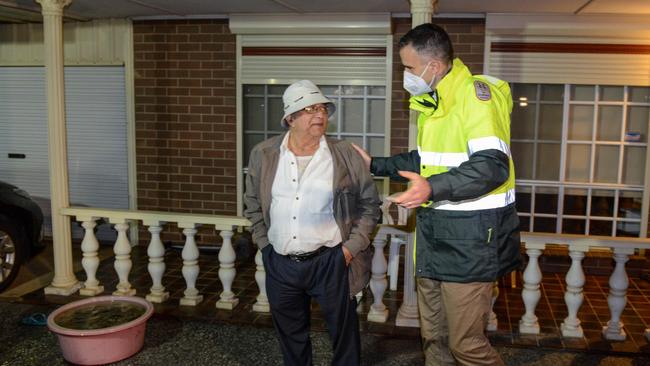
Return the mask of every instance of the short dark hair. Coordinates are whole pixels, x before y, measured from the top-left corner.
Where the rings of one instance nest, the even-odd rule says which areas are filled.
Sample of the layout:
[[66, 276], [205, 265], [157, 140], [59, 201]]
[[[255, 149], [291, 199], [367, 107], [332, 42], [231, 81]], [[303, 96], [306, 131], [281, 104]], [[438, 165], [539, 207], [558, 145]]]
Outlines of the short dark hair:
[[399, 39], [398, 47], [400, 50], [404, 47], [410, 45], [415, 49], [418, 54], [430, 56], [450, 64], [454, 57], [453, 47], [449, 36], [443, 28], [435, 24], [429, 23], [424, 23], [412, 29]]

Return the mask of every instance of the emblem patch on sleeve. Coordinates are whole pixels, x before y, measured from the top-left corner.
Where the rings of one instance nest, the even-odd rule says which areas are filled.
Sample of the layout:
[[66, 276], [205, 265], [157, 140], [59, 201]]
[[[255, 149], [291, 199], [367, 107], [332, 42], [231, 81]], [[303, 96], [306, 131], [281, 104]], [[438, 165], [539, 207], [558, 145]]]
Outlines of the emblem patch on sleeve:
[[491, 98], [491, 94], [489, 86], [484, 82], [477, 80], [474, 81], [475, 92], [477, 99], [481, 100], [482, 101], [489, 101]]

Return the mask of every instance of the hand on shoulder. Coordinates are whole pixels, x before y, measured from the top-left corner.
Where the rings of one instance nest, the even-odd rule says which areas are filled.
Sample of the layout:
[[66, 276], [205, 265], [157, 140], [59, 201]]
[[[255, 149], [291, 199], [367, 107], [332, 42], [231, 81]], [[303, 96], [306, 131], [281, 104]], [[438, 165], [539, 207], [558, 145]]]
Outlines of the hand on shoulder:
[[367, 169], [370, 169], [371, 159], [370, 155], [362, 148], [353, 143], [350, 143], [352, 146], [358, 153], [362, 158], [363, 159]]

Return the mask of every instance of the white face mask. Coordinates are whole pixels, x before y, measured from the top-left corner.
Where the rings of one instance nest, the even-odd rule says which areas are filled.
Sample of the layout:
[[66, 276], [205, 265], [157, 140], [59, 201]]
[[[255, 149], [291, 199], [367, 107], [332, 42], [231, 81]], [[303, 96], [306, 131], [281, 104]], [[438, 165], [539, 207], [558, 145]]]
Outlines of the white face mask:
[[404, 69], [403, 84], [404, 89], [408, 91], [411, 95], [416, 96], [432, 92], [432, 86], [435, 80], [435, 76], [428, 84], [422, 77], [430, 65], [429, 61], [420, 76], [415, 75], [408, 71]]

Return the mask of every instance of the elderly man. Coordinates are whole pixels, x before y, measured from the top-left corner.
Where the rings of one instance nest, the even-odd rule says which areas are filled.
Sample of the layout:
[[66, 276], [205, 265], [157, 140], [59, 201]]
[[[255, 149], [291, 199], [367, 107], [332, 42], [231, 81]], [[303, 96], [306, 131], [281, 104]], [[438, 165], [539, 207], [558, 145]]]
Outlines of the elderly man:
[[311, 343], [309, 336], [311, 298], [315, 299], [319, 304], [331, 338], [333, 349], [332, 365], [358, 365], [360, 361], [360, 343], [355, 294], [365, 287], [369, 279], [371, 257], [369, 236], [378, 222], [380, 202], [375, 185], [362, 159], [356, 152], [350, 143], [325, 137], [329, 117], [335, 112], [335, 106], [311, 81], [303, 80], [290, 85], [283, 94], [284, 114], [280, 122], [289, 132], [259, 143], [251, 151], [245, 192], [246, 216], [252, 223], [252, 236], [262, 252], [266, 275], [266, 288], [273, 321], [280, 343], [285, 365], [312, 365]]

